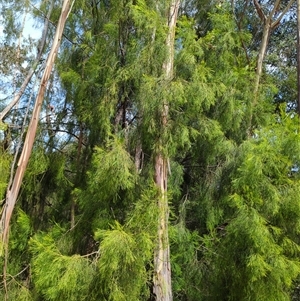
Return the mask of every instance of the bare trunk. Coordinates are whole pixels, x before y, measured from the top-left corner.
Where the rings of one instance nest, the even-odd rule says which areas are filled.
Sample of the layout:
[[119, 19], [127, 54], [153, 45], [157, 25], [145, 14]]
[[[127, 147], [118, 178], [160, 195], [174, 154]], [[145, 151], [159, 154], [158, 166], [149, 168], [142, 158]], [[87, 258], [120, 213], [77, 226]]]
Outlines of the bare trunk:
[[168, 234], [168, 229], [169, 209], [167, 195], [167, 160], [160, 154], [155, 157], [155, 181], [159, 189], [159, 195], [158, 204], [159, 214], [158, 237], [157, 249], [156, 249], [154, 257], [154, 285], [153, 292], [156, 297], [156, 301], [169, 301], [173, 300], [172, 295], [171, 277], [170, 254]]
[[[263, 25], [263, 35], [258, 56], [257, 60], [256, 71], [256, 76], [254, 86], [254, 92], [253, 109], [257, 104], [259, 87], [262, 74], [263, 63], [267, 50], [269, 39], [271, 33], [280, 23], [283, 17], [288, 11], [295, 0], [290, 0], [286, 6], [277, 18], [277, 19], [273, 21], [274, 16], [279, 10], [281, 0], [276, 0], [273, 8], [267, 16], [264, 13], [258, 0], [253, 0], [254, 5]], [[250, 127], [249, 132], [251, 132], [253, 113], [251, 113], [250, 120]]]
[[[162, 153], [163, 145], [163, 141], [160, 141], [155, 159], [155, 182], [159, 190], [158, 203], [159, 212], [158, 223], [158, 228], [157, 245], [154, 256], [154, 278], [153, 280], [154, 284], [153, 291], [157, 301], [173, 301], [172, 292], [171, 277], [170, 254], [168, 231], [169, 210], [167, 194], [168, 167], [168, 158]], [[175, 30], [180, 0], [171, 0], [170, 7], [168, 13], [168, 33], [166, 41], [167, 51], [167, 57], [163, 67], [163, 71], [166, 82], [170, 82], [173, 78], [174, 48]], [[161, 114], [161, 121], [163, 129], [167, 126], [169, 109], [168, 103], [165, 100], [164, 102]]]
[[[254, 91], [255, 95], [255, 101], [256, 102], [256, 99], [258, 91], [260, 80], [262, 73], [262, 71], [263, 63], [266, 52], [269, 39], [271, 27], [271, 24], [268, 23], [264, 25], [263, 32], [262, 40], [261, 42], [260, 49], [257, 60], [256, 73], [255, 87]], [[255, 103], [253, 104], [255, 105], [257, 103]]]
[[62, 10], [51, 50], [48, 57], [44, 73], [41, 82], [34, 108], [31, 120], [29, 125], [22, 152], [20, 156], [17, 169], [12, 184], [7, 191], [4, 209], [1, 216], [1, 222], [0, 227], [2, 239], [3, 242], [7, 243], [10, 221], [12, 214], [18, 195], [23, 178], [28, 162], [32, 149], [35, 137], [41, 109], [46, 88], [58, 50], [60, 43], [66, 20], [71, 9], [71, 0], [65, 0], [63, 4]]

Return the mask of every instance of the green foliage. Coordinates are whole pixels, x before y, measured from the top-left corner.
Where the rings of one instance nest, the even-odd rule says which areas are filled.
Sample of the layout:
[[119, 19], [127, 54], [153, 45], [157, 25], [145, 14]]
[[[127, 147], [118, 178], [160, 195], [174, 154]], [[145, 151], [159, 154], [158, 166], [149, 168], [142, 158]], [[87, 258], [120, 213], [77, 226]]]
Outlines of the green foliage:
[[172, 272], [174, 299], [177, 300], [202, 300], [199, 294], [198, 287], [201, 285], [202, 277], [205, 277], [203, 269], [197, 255], [197, 251], [199, 248], [199, 237], [196, 231], [194, 232], [188, 230], [182, 221], [170, 228], [171, 263]]
[[133, 188], [135, 182], [134, 165], [129, 154], [124, 147], [124, 142], [120, 139], [116, 137], [112, 137], [108, 142], [105, 148], [96, 147], [92, 162], [93, 170], [89, 174], [89, 188], [93, 194], [98, 196], [100, 200], [117, 199], [119, 191]]
[[139, 300], [140, 292], [145, 284], [145, 276], [147, 276], [144, 266], [144, 261], [138, 260], [136, 252], [139, 247], [136, 242], [133, 235], [125, 232], [119, 224], [116, 224], [111, 230], [103, 231], [96, 231], [96, 237], [101, 239], [100, 246], [101, 257], [100, 257], [99, 262], [100, 278], [101, 276], [104, 286], [104, 290], [108, 292], [108, 300], [118, 301], [131, 299], [134, 300]]
[[46, 154], [44, 150], [40, 144], [40, 146], [33, 150], [33, 151], [30, 157], [24, 178], [24, 181], [26, 184], [31, 186], [27, 187], [29, 191], [38, 193], [41, 188], [40, 186], [40, 182], [41, 178], [45, 173], [49, 166], [49, 159]]
[[[204, 301], [227, 300], [289, 300], [293, 281], [299, 277], [300, 190], [299, 185], [300, 146], [298, 119], [284, 107], [275, 109], [272, 103], [288, 101], [293, 105], [296, 91], [293, 55], [285, 47], [285, 37], [294, 43], [293, 31], [285, 25], [282, 35], [280, 25], [275, 31], [276, 39], [270, 39], [271, 47], [255, 107], [253, 101], [256, 57], [260, 36], [258, 18], [252, 9], [242, 1], [219, 3], [207, 0], [182, 2], [176, 28], [173, 78], [166, 82], [164, 67], [168, 53], [166, 45], [168, 1], [80, 1], [75, 1], [64, 32], [64, 36], [47, 98], [56, 109], [40, 121], [41, 131], [37, 139], [25, 176], [18, 202], [19, 210], [13, 217], [9, 246], [8, 287], [10, 300], [150, 300], [153, 282], [153, 255], [156, 243], [159, 212], [157, 200], [159, 192], [153, 181], [155, 155], [159, 152], [168, 158], [168, 199], [171, 210], [169, 226], [173, 290], [174, 300]], [[30, 2], [25, 1], [2, 3], [4, 9], [5, 40], [0, 48], [3, 59], [2, 74], [18, 74], [17, 79], [21, 81], [23, 73], [16, 69], [37, 48], [33, 42], [21, 49], [18, 63], [15, 59], [18, 48], [13, 42], [21, 30], [17, 21]], [[9, 175], [13, 147], [0, 154], [0, 197], [4, 197]], [[6, 120], [7, 127], [0, 124], [0, 131], [10, 129], [13, 138], [20, 134], [18, 127], [13, 126], [22, 114], [21, 104]], [[33, 14], [43, 19], [50, 3], [42, 2], [40, 7]], [[27, 102], [34, 87], [29, 85], [21, 101]], [[51, 20], [58, 20], [60, 7], [56, 5]], [[163, 123], [162, 113], [167, 107], [168, 113]], [[50, 38], [54, 29], [50, 26]]]
[[2, 200], [3, 196], [4, 197], [8, 182], [10, 173], [10, 165], [12, 161], [11, 155], [5, 152], [0, 148], [0, 199]]
[[[24, 286], [23, 285], [23, 284], [12, 279], [12, 280], [9, 281], [8, 292], [7, 296], [8, 296], [6, 300], [11, 301], [33, 301], [34, 299], [32, 295], [30, 290]], [[3, 288], [0, 292], [0, 297], [3, 298], [4, 301], [5, 299], [4, 291]]]
[[33, 255], [32, 264], [33, 282], [38, 293], [42, 295], [47, 300], [88, 300], [91, 293], [91, 284], [96, 273], [96, 269], [93, 263], [87, 258], [78, 255], [68, 256], [62, 254], [58, 249], [52, 237], [48, 234], [39, 234], [30, 240], [31, 251]]
[[95, 234], [96, 238], [100, 240], [100, 257], [98, 262], [100, 271], [101, 286], [107, 299], [115, 301], [124, 300], [146, 300], [149, 296], [149, 291], [148, 284], [151, 280], [150, 275], [150, 271], [153, 253], [157, 227], [157, 207], [155, 201], [156, 189], [151, 188], [143, 192], [140, 200], [136, 202], [131, 212], [129, 212], [127, 220], [123, 227], [117, 222], [108, 230], [97, 230]]
[[[219, 187], [222, 191], [222, 197], [216, 205], [222, 208], [222, 214], [215, 221], [218, 226], [211, 230], [211, 241], [205, 240], [206, 248], [214, 249], [216, 253], [208, 253], [204, 255], [205, 260], [214, 262], [210, 279], [215, 284], [211, 301], [226, 295], [235, 300], [290, 300], [289, 291], [294, 280], [300, 273], [299, 253], [300, 249], [298, 236], [300, 207], [294, 203], [294, 194], [298, 189], [298, 180], [292, 176], [292, 168], [297, 156], [290, 156], [288, 150], [291, 146], [296, 150], [300, 146], [297, 134], [297, 122], [289, 116], [284, 116], [280, 123], [274, 122], [267, 128], [256, 132], [256, 137], [243, 143], [239, 148], [236, 159], [237, 163], [229, 174], [227, 169], [223, 176], [230, 179], [230, 183], [223, 181], [223, 187]], [[282, 223], [283, 213], [287, 222]]]
[[17, 213], [16, 221], [14, 222], [11, 236], [10, 241], [10, 249], [13, 251], [17, 251], [21, 253], [25, 250], [28, 243], [28, 239], [30, 236], [32, 230], [31, 226], [31, 222], [29, 217], [25, 212], [20, 209], [19, 209]]
[[[9, 300], [30, 301], [33, 300], [31, 292], [28, 285], [29, 279], [28, 252], [28, 240], [32, 231], [31, 227], [31, 223], [29, 217], [19, 208], [13, 221], [8, 248], [9, 260], [7, 261], [6, 280], [8, 301]], [[1, 284], [0, 296], [4, 301], [4, 296], [5, 292]], [[1, 270], [3, 270], [4, 260], [2, 260], [0, 266]], [[4, 258], [4, 252], [3, 255], [1, 253], [1, 258]]]

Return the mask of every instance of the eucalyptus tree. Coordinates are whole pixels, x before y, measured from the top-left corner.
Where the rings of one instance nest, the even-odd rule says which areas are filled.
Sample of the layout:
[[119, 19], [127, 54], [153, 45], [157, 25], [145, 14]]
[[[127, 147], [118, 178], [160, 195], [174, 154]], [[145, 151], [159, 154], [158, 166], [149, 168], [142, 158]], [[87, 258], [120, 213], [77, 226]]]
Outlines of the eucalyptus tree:
[[282, 19], [288, 11], [293, 4], [294, 0], [289, 1], [286, 6], [282, 8], [282, 11], [280, 11], [282, 4], [280, 0], [276, 0], [273, 7], [270, 10], [268, 15], [265, 14], [261, 6], [257, 0], [254, 0], [254, 4], [257, 12], [263, 24], [263, 31], [261, 43], [257, 63], [256, 70], [255, 93], [257, 93], [258, 88], [260, 79], [262, 72], [263, 61], [265, 56], [267, 46], [271, 31], [279, 25]]
[[[8, 245], [8, 236], [11, 218], [20, 189], [24, 175], [32, 150], [40, 114], [47, 83], [49, 79], [58, 50], [64, 27], [67, 18], [70, 12], [71, 6], [71, 2], [67, 0], [63, 3], [62, 10], [58, 24], [56, 33], [54, 37], [53, 44], [46, 63], [46, 67], [41, 82], [33, 112], [24, 144], [23, 149], [19, 158], [18, 166], [15, 174], [11, 180], [10, 186], [7, 188], [5, 201], [5, 205], [1, 214], [1, 240], [4, 245], [4, 247], [7, 251]], [[7, 259], [8, 254], [6, 250], [5, 261], [3, 269], [3, 274], [5, 294], [5, 301], [8, 297], [7, 285], [6, 281]], [[44, 42], [45, 37], [44, 36], [42, 42], [44, 47]], [[41, 51], [37, 56], [41, 57]]]
[[[295, 52], [294, 43], [296, 27], [295, 28], [296, 16], [296, 10], [295, 1], [246, 1], [246, 3], [238, 1], [233, 1], [232, 6], [236, 22], [239, 30], [245, 30], [251, 32], [252, 36], [252, 41], [247, 47], [243, 46], [248, 59], [249, 67], [255, 69], [256, 75], [255, 84], [255, 92], [260, 85], [260, 89], [269, 89], [267, 86], [272, 80], [278, 90], [274, 97], [274, 103], [279, 103], [286, 102], [292, 110], [295, 106], [295, 98], [294, 76]], [[254, 102], [259, 106], [260, 101], [256, 97]], [[254, 119], [258, 110], [255, 110]]]

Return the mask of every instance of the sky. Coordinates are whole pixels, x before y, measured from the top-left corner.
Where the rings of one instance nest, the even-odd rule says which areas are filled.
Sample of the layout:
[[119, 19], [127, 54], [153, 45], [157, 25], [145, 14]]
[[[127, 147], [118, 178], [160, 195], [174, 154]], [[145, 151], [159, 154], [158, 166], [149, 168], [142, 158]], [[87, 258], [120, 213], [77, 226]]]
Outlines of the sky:
[[[25, 17], [25, 10], [24, 13], [20, 15], [18, 19], [20, 23], [24, 22], [24, 29], [23, 29], [21, 42], [22, 44], [22, 40], [30, 37], [34, 39], [34, 40], [38, 40], [40, 38], [42, 29], [36, 28], [36, 23], [30, 13], [27, 13]], [[13, 78], [11, 78], [15, 75], [10, 74], [12, 75], [2, 75], [0, 79], [0, 85], [2, 81], [2, 84], [12, 82]], [[3, 24], [2, 23], [4, 19], [1, 15], [0, 18], [0, 42], [3, 42], [5, 37], [4, 28]], [[5, 94], [5, 93], [2, 88], [0, 91], [0, 100], [9, 97], [10, 99], [9, 95]], [[24, 62], [22, 65], [23, 68], [27, 68], [28, 62]], [[33, 48], [34, 53], [33, 54], [35, 57], [36, 53], [36, 48]], [[19, 41], [17, 40], [13, 42], [16, 44], [14, 45], [18, 45]], [[2, 8], [0, 4], [0, 11], [2, 11]], [[25, 18], [25, 23], [24, 20], [24, 16]], [[12, 94], [11, 97], [13, 96]]]

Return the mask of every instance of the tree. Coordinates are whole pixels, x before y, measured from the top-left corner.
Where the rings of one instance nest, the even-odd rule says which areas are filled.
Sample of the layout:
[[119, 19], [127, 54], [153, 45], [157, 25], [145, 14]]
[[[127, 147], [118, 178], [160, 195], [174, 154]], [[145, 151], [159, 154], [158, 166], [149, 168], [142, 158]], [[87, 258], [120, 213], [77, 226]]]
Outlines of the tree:
[[[168, 168], [169, 160], [164, 153], [163, 149], [164, 141], [162, 140], [158, 142], [157, 149], [157, 153], [155, 157], [155, 182], [158, 187], [159, 196], [158, 197], [159, 218], [158, 231], [158, 245], [155, 252], [154, 265], [154, 286], [153, 291], [158, 301], [159, 300], [172, 300], [171, 275], [170, 254], [168, 234], [168, 220], [169, 212], [167, 194]], [[167, 84], [172, 80], [173, 76], [175, 32], [180, 1], [176, 0], [171, 2], [167, 17], [168, 23], [167, 22], [168, 30], [166, 41], [167, 56], [163, 66], [163, 76]], [[164, 128], [167, 128], [169, 109], [169, 104], [163, 99], [162, 110], [160, 115], [162, 130], [162, 134], [164, 137]]]
[[[24, 175], [32, 149], [38, 124], [39, 116], [48, 80], [50, 76], [60, 43], [66, 20], [70, 12], [71, 6], [71, 1], [66, 0], [63, 4], [61, 13], [57, 28], [56, 34], [53, 41], [53, 45], [48, 57], [45, 70], [42, 78], [40, 87], [36, 101], [34, 111], [29, 126], [29, 130], [26, 136], [23, 149], [19, 159], [18, 166], [10, 187], [8, 187], [6, 195], [5, 206], [1, 216], [1, 238], [5, 245], [8, 243], [8, 236], [10, 221], [12, 215]], [[4, 265], [4, 270], [3, 274], [4, 280], [4, 284], [6, 291], [6, 265]]]
[[[284, 16], [273, 32], [264, 57], [255, 110], [253, 110], [254, 88], [258, 73], [254, 70], [264, 33], [253, 1], [164, 1], [117, 1], [76, 1], [64, 29], [62, 41], [42, 107], [34, 143], [11, 220], [6, 279], [9, 299], [78, 300], [204, 300], [288, 300], [299, 273], [298, 147], [297, 120], [284, 104], [295, 103], [295, 56], [288, 43], [294, 43], [295, 21]], [[20, 153], [13, 142], [8, 148], [5, 138], [22, 136], [21, 129], [11, 127], [16, 122], [26, 130], [28, 124], [22, 120], [22, 109], [8, 111], [0, 137], [3, 148], [0, 185], [4, 194], [9, 174], [9, 166], [13, 155]], [[50, 19], [48, 40], [60, 14], [60, 8], [54, 5]], [[26, 103], [36, 92], [31, 81], [20, 101]], [[49, 4], [41, 3], [40, 8], [34, 7], [35, 16], [43, 20]], [[281, 1], [279, 12], [272, 15], [273, 21], [279, 17], [290, 1]], [[274, 6], [258, 3], [263, 13], [268, 16]], [[19, 114], [14, 122], [14, 112]], [[28, 114], [33, 114], [29, 105]]]

